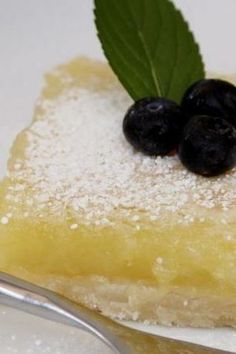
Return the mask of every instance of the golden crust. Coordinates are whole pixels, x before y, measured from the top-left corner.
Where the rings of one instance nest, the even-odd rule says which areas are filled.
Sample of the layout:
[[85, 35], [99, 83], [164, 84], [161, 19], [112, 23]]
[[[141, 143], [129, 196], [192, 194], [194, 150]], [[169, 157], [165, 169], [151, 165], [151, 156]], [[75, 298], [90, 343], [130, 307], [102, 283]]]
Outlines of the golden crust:
[[92, 309], [98, 311], [111, 318], [122, 320], [129, 320], [141, 322], [148, 325], [161, 324], [166, 326], [197, 327], [204, 327], [208, 328], [229, 326], [236, 327], [236, 301], [235, 297], [225, 297], [199, 290], [195, 291], [186, 287], [169, 289], [161, 286], [155, 286], [141, 281], [137, 282], [124, 281], [120, 280], [110, 280], [101, 276], [95, 276], [85, 277], [81, 276], [73, 277], [67, 277], [51, 275], [41, 276], [25, 272], [21, 272], [17, 274], [23, 278], [61, 294], [76, 302], [81, 303]]

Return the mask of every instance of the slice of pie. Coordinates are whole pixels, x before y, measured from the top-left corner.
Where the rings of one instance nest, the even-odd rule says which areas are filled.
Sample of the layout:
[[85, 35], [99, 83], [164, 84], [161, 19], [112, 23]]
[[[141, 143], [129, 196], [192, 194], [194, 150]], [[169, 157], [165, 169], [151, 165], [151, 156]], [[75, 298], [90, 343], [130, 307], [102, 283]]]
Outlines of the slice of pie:
[[145, 321], [155, 323], [197, 326], [236, 326], [236, 169], [220, 177], [207, 179], [188, 172], [180, 163], [177, 157], [151, 158], [134, 151], [123, 136], [122, 121], [131, 101], [106, 64], [99, 63], [84, 59], [76, 59], [67, 65], [61, 66], [46, 77], [46, 84], [37, 105], [32, 124], [17, 136], [11, 151], [7, 177], [1, 182], [0, 229], [0, 269], [45, 286], [112, 317]]

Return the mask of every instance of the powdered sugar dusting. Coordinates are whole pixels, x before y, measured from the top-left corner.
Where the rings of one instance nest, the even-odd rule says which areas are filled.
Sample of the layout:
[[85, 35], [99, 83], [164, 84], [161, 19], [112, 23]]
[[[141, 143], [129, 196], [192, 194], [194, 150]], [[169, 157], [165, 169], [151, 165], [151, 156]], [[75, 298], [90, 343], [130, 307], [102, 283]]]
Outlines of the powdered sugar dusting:
[[[32, 211], [43, 217], [44, 210], [50, 209], [51, 213], [69, 216], [72, 220], [69, 226], [74, 231], [81, 222], [99, 225], [113, 224], [118, 219], [128, 220], [136, 225], [147, 219], [151, 222], [155, 222], [159, 220], [169, 220], [177, 216], [180, 223], [190, 223], [197, 219], [200, 223], [212, 208], [216, 209], [222, 213], [221, 221], [227, 223], [228, 211], [236, 202], [236, 192], [235, 188], [236, 174], [235, 170], [221, 177], [210, 179], [197, 176], [187, 171], [181, 164], [177, 156], [161, 158], [150, 158], [134, 150], [125, 139], [122, 130], [122, 121], [125, 113], [131, 102], [125, 93], [119, 89], [112, 87], [110, 91], [92, 92], [85, 89], [72, 89], [55, 100], [45, 101], [41, 104], [45, 114], [42, 118], [34, 122], [30, 128], [26, 131], [27, 143], [24, 160], [18, 158], [14, 163], [9, 176], [17, 182], [9, 188], [7, 199], [17, 204], [23, 197], [28, 208], [22, 212], [22, 217], [30, 216]], [[25, 191], [30, 186], [30, 195]]]

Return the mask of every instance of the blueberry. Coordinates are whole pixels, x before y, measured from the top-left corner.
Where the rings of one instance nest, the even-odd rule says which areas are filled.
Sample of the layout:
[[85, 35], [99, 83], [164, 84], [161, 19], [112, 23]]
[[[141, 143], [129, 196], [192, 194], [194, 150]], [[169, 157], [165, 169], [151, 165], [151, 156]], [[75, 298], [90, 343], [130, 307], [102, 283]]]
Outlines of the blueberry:
[[227, 121], [223, 118], [207, 116], [196, 116], [191, 118], [184, 129], [182, 138], [179, 147], [179, 157], [185, 167], [194, 173], [206, 176], [216, 176], [225, 172], [235, 166], [236, 162], [236, 129]]
[[190, 117], [196, 115], [203, 115], [223, 117], [233, 124], [236, 128], [236, 87], [232, 84], [222, 80], [210, 79], [205, 79], [197, 82], [191, 86], [186, 92], [182, 100], [182, 108], [186, 115]]
[[123, 130], [126, 138], [135, 149], [144, 153], [144, 154], [157, 156], [158, 155], [163, 156], [173, 151], [179, 143], [185, 120], [179, 105], [169, 99], [148, 97], [149, 98], [143, 98], [132, 105], [125, 116], [123, 123]]

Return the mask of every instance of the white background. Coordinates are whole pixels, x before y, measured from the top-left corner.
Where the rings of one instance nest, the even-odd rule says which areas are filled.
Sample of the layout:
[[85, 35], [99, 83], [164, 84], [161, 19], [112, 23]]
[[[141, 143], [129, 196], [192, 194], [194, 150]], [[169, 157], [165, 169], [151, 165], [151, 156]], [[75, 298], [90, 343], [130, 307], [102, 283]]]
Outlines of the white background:
[[[66, 61], [78, 55], [85, 55], [97, 58], [103, 58], [93, 23], [92, 0], [0, 0], [0, 175], [4, 174], [9, 148], [16, 134], [29, 123], [32, 115], [33, 106], [42, 86], [43, 74], [57, 65]], [[109, 353], [97, 342], [92, 341], [88, 335], [83, 335], [75, 329], [68, 328], [40, 320], [33, 319], [29, 316], [21, 316], [17, 312], [0, 308], [0, 333], [1, 353], [44, 353], [63, 354], [84, 353], [88, 354], [100, 352], [104, 354]], [[235, 40], [236, 26], [236, 0], [176, 0], [175, 2], [181, 7], [190, 23], [201, 46], [207, 69], [220, 72], [236, 72], [236, 44]], [[157, 332], [218, 346], [236, 352], [236, 332], [228, 330], [211, 330], [167, 329], [158, 327], [150, 329]]]

